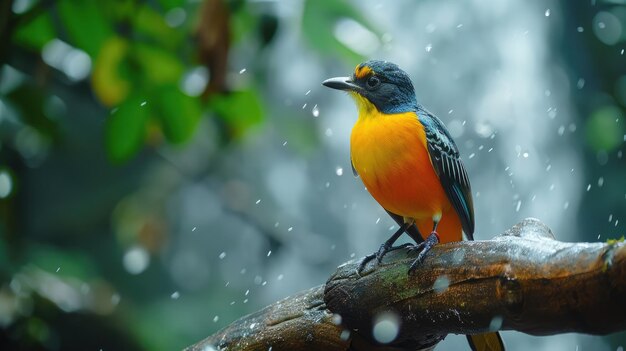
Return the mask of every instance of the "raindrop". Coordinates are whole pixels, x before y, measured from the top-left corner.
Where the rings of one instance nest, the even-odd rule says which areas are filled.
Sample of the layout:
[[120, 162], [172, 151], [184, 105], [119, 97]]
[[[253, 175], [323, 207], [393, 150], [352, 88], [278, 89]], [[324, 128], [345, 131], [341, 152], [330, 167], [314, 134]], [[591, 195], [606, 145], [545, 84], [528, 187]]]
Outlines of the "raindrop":
[[226, 253], [225, 252], [221, 252], [218, 257], [220, 258], [218, 259], [224, 259], [226, 257]]
[[502, 326], [503, 322], [503, 318], [500, 316], [496, 316], [491, 320], [489, 329], [493, 331], [495, 331], [499, 330]]
[[270, 256], [272, 252], [270, 249], [267, 254], [267, 257], [271, 257]]
[[239, 73], [240, 74], [241, 74], [245, 73], [247, 69], [245, 68], [244, 68], [240, 70]]
[[147, 103], [147, 101], [142, 101], [144, 102], [141, 102], [140, 106], [142, 107], [146, 105]]
[[131, 248], [124, 254], [123, 259], [123, 264], [125, 268], [129, 273], [134, 274], [139, 274], [143, 272], [148, 266], [150, 261], [150, 256], [146, 249], [140, 246], [136, 246]]
[[177, 291], [174, 292], [170, 295], [171, 299], [177, 300], [180, 296], [180, 293]]
[[582, 89], [585, 85], [585, 79], [581, 78], [579, 78], [577, 82], [577, 87], [578, 89]]
[[550, 191], [554, 190], [555, 186], [555, 184], [551, 184], [549, 188]]
[[375, 223], [376, 224], [378, 224], [380, 221], [380, 217], [378, 217]]
[[288, 142], [286, 141], [284, 141], [282, 145], [282, 146], [286, 146]]
[[192, 232], [195, 232], [197, 228], [198, 227], [193, 227], [192, 230]]
[[577, 29], [578, 32], [580, 33], [584, 32], [584, 28], [582, 26], [578, 26]]
[[524, 152], [522, 156], [525, 158], [528, 158], [529, 157], [529, 153], [528, 152]]
[[332, 323], [336, 325], [340, 325], [342, 321], [342, 316], [340, 314], [334, 313], [332, 317]]
[[566, 210], [567, 210], [569, 206], [569, 202], [566, 201], [563, 206], [563, 209]]
[[314, 117], [318, 117], [319, 115], [319, 109], [317, 103], [312, 109], [312, 114]]
[[218, 322], [219, 318], [219, 317], [217, 314], [215, 317], [214, 315], [213, 322]]
[[518, 200], [516, 207], [516, 212], [520, 212], [519, 211], [521, 207], [522, 201], [520, 200]]
[[3, 170], [4, 171], [0, 171], [0, 198], [5, 198], [9, 196], [12, 190], [12, 179], [10, 175], [7, 171]]
[[591, 187], [591, 183], [590, 185], [589, 183], [586, 189], [587, 192], [590, 191]]
[[398, 334], [400, 326], [400, 319], [395, 313], [389, 312], [385, 312], [376, 317], [373, 329], [373, 333], [374, 339], [378, 342], [382, 344], [387, 344], [395, 340]]
[[438, 277], [435, 281], [433, 285], [433, 290], [437, 293], [441, 293], [445, 292], [448, 288], [450, 284], [450, 279], [445, 275], [443, 275]]
[[431, 52], [432, 48], [432, 44], [429, 43], [425, 48], [426, 52]]
[[259, 200], [256, 200], [255, 204], [259, 204], [261, 201], [261, 199], [257, 199]]
[[347, 341], [349, 339], [350, 335], [350, 331], [348, 330], [343, 330], [340, 335], [340, 339], [343, 341]]
[[293, 229], [293, 227], [289, 227], [288, 230], [288, 232], [291, 232]]
[[612, 222], [613, 215], [611, 213], [608, 218], [608, 222]]
[[561, 136], [563, 135], [565, 131], [565, 128], [562, 124], [558, 129], [558, 135]]
[[57, 273], [60, 271], [61, 267], [57, 267], [56, 272]]
[[302, 107], [302, 109], [305, 109], [307, 105], [307, 103], [305, 103]]
[[310, 94], [311, 92], [311, 90], [308, 90], [305, 94], [305, 96]]
[[277, 277], [277, 280], [280, 281], [284, 278], [284, 275], [283, 274], [279, 274]]
[[165, 21], [168, 26], [172, 28], [178, 27], [182, 25], [184, 22], [186, 18], [186, 11], [183, 9], [179, 7], [169, 10], [165, 15]]
[[256, 323], [252, 323], [251, 322], [250, 329], [254, 329], [254, 328], [256, 325]]
[[343, 174], [343, 168], [341, 167], [337, 167], [336, 170], [336, 172], [335, 172], [337, 176], [342, 176]]
[[598, 180], [598, 187], [602, 187], [604, 183], [604, 178], [602, 177], [601, 176]]
[[549, 172], [551, 169], [552, 165], [550, 164], [549, 163], [546, 167], [546, 172]]
[[325, 131], [325, 135], [328, 137], [331, 137], [333, 134], [333, 132], [331, 128], [327, 128]]
[[550, 9], [546, 9], [544, 15], [547, 17], [551, 16], [550, 15]]

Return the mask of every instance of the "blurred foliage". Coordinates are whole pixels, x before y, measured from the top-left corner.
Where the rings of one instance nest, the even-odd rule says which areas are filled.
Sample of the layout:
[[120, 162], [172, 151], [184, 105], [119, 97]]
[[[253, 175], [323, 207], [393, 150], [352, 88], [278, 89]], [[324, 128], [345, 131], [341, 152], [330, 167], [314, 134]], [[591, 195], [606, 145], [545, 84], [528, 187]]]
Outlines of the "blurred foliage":
[[[218, 133], [210, 136], [222, 149], [238, 142], [267, 119], [260, 74], [241, 81], [227, 74], [234, 69], [230, 60], [260, 56], [281, 32], [281, 21], [271, 4], [256, 4], [243, 0], [156, 0], [152, 1], [38, 0], [8, 0], [0, 6], [0, 84], [0, 188], [9, 190], [0, 198], [0, 349], [25, 350], [92, 349], [117, 350], [175, 350], [203, 337], [208, 323], [215, 323], [213, 316], [199, 316], [197, 309], [221, 305], [228, 295], [212, 299], [202, 296], [177, 301], [172, 291], [176, 286], [170, 281], [164, 281], [166, 266], [152, 263], [143, 274], [146, 280], [161, 281], [161, 289], [132, 280], [119, 258], [130, 253], [141, 258], [157, 257], [167, 240], [162, 208], [150, 193], [127, 194], [137, 189], [149, 160], [168, 144], [181, 145], [189, 142], [200, 125], [208, 120]], [[347, 1], [306, 1], [302, 29], [312, 48], [327, 55], [335, 54], [353, 65], [362, 58], [336, 40], [332, 30], [333, 22], [345, 17], [367, 22]], [[311, 131], [290, 122], [296, 145], [312, 141]], [[48, 182], [32, 174], [45, 163]], [[244, 307], [234, 306], [233, 317], [244, 312]], [[181, 322], [180, 314], [195, 316]], [[110, 168], [106, 160], [119, 166]]]

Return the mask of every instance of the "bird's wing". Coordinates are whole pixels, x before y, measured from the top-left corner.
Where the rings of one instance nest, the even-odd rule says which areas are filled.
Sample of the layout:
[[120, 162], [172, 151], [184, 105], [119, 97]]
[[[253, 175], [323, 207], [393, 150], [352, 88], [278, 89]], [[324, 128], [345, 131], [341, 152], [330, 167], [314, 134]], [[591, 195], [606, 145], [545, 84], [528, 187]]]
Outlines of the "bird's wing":
[[420, 109], [417, 113], [420, 121], [424, 126], [426, 135], [428, 150], [433, 166], [448, 197], [454, 208], [459, 216], [463, 230], [467, 236], [469, 240], [473, 240], [474, 224], [474, 220], [473, 203], [469, 178], [466, 170], [462, 162], [456, 145], [444, 125], [438, 118], [427, 111]]

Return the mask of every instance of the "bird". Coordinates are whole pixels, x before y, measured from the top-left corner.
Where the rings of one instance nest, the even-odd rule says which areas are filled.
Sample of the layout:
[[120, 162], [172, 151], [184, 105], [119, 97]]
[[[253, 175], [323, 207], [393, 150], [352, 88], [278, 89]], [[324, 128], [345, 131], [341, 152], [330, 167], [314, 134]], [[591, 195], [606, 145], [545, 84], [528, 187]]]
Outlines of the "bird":
[[[388, 252], [404, 248], [417, 252], [417, 256], [410, 266], [408, 273], [412, 274], [424, 259], [431, 248], [437, 244], [463, 240], [463, 232], [468, 240], [473, 240], [474, 227], [474, 211], [470, 180], [457, 146], [443, 122], [417, 101], [414, 87], [408, 74], [391, 61], [371, 60], [358, 64], [350, 76], [326, 79], [322, 84], [327, 87], [347, 92], [355, 101], [359, 114], [350, 136], [350, 158], [353, 174], [360, 177], [369, 193], [399, 225], [399, 229], [373, 254], [366, 256], [359, 265], [357, 272], [361, 272], [369, 261], [376, 259], [377, 265]], [[492, 332], [467, 336], [471, 349], [477, 351], [504, 350], [504, 344], [498, 332]], [[405, 233], [416, 243], [393, 246], [399, 237]]]

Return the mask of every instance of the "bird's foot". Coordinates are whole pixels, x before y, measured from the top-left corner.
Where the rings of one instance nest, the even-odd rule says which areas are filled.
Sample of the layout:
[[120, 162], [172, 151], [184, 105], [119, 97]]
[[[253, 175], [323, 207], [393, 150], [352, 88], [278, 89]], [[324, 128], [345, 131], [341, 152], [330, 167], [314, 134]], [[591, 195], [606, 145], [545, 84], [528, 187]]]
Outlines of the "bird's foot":
[[415, 260], [412, 262], [408, 271], [408, 274], [411, 275], [415, 270], [423, 261], [426, 255], [432, 248], [434, 246], [440, 242], [439, 236], [437, 232], [433, 231], [424, 241], [419, 244], [409, 248], [409, 253], [415, 252], [419, 252], [419, 253]]
[[361, 275], [360, 274], [368, 263], [375, 258], [376, 260], [376, 265], [380, 264], [384, 256], [388, 253], [397, 250], [405, 248], [411, 249], [414, 245], [410, 243], [407, 243], [396, 246], [392, 246], [385, 243], [380, 246], [378, 251], [372, 254], [365, 256], [361, 261], [357, 269], [357, 274]]

